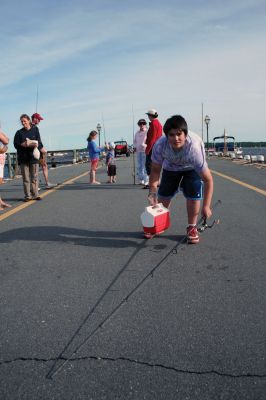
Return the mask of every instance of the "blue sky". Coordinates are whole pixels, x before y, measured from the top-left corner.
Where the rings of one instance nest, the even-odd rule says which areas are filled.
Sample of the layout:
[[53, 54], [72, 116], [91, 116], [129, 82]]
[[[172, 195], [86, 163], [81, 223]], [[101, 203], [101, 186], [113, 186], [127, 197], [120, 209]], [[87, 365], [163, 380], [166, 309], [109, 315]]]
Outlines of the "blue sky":
[[86, 146], [86, 139], [90, 130], [94, 129], [99, 121], [104, 126], [107, 141], [125, 139], [132, 143], [133, 125], [132, 107], [134, 111], [135, 130], [137, 120], [144, 117], [148, 108], [157, 108], [162, 124], [172, 114], [180, 114], [185, 117], [191, 130], [202, 134], [201, 105], [204, 104], [204, 114], [210, 115], [209, 138], [223, 134], [224, 129], [238, 141], [258, 141], [266, 139], [266, 0], [207, 1], [201, 0], [130, 1], [50, 0], [19, 1], [10, 0], [0, 5], [1, 23], [0, 38], [1, 48], [0, 79], [0, 118], [2, 130], [12, 139], [16, 131], [20, 128], [19, 117], [22, 113], [32, 114], [36, 107], [36, 95], [38, 86], [38, 111], [44, 118], [39, 127], [44, 144], [49, 150], [58, 149], [80, 148]]

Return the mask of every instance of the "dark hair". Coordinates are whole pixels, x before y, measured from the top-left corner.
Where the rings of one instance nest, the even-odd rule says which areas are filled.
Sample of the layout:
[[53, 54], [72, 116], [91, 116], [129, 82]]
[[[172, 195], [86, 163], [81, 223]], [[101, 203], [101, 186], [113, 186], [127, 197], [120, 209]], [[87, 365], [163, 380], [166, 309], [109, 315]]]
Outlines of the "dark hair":
[[89, 134], [88, 138], [87, 139], [88, 143], [89, 142], [93, 139], [91, 138], [97, 135], [97, 132], [94, 130], [92, 130]]
[[141, 124], [146, 125], [147, 124], [145, 119], [140, 119], [137, 124], [140, 126]]
[[167, 136], [170, 130], [173, 129], [175, 129], [182, 130], [186, 136], [188, 132], [188, 128], [186, 120], [181, 116], [179, 115], [175, 115], [166, 120], [166, 121], [163, 127], [163, 130], [166, 136]]
[[22, 118], [24, 118], [28, 120], [29, 121], [31, 121], [30, 117], [26, 114], [22, 114], [20, 117], [20, 122]]
[[32, 123], [30, 117], [26, 114], [22, 114], [20, 117], [20, 121], [22, 124], [22, 119], [24, 118], [28, 120], [30, 122], [30, 126], [32, 127]]

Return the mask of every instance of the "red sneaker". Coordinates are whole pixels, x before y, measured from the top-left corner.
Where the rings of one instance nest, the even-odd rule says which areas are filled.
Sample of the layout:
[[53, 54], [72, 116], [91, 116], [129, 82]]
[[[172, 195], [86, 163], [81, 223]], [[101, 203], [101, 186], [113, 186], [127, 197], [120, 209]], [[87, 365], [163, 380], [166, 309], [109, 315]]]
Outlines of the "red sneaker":
[[197, 228], [196, 226], [188, 226], [187, 229], [187, 243], [190, 244], [197, 244], [199, 241], [199, 237], [198, 233]]

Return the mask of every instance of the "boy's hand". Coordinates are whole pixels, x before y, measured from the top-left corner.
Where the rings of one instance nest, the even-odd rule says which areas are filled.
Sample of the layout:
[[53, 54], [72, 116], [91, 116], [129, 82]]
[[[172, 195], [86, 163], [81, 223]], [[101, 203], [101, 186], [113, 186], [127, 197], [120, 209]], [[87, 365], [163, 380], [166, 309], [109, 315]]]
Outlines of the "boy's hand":
[[212, 216], [212, 212], [211, 208], [207, 206], [203, 206], [202, 209], [201, 213], [203, 218], [207, 219], [211, 217]]
[[157, 193], [155, 192], [149, 192], [148, 199], [150, 206], [155, 206], [157, 203], [158, 202], [157, 197]]

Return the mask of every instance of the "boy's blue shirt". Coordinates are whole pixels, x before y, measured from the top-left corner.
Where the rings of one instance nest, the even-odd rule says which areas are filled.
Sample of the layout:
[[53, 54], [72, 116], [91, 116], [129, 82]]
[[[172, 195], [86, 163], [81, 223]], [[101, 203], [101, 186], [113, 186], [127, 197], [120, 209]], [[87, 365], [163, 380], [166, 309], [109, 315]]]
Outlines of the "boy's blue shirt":
[[115, 156], [113, 148], [112, 150], [108, 150], [107, 154], [106, 155], [106, 165], [109, 161], [110, 164], [114, 164], [115, 163], [114, 160]]

